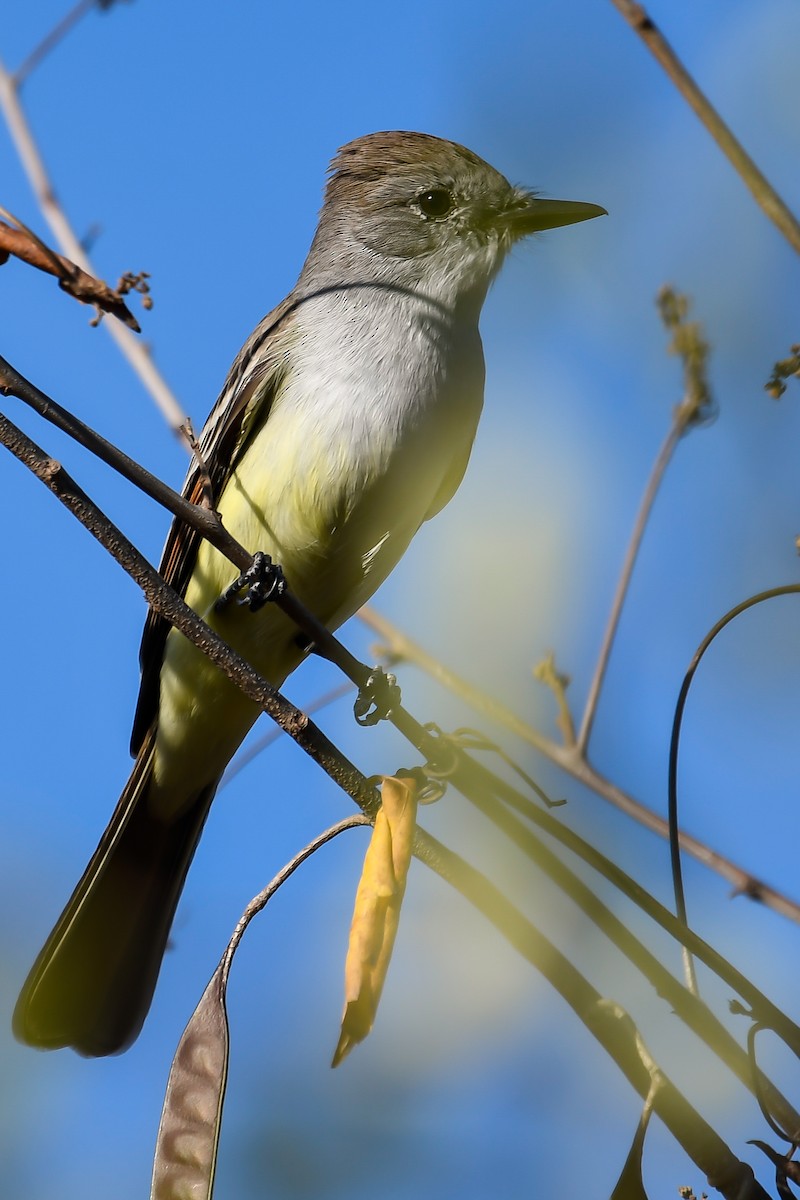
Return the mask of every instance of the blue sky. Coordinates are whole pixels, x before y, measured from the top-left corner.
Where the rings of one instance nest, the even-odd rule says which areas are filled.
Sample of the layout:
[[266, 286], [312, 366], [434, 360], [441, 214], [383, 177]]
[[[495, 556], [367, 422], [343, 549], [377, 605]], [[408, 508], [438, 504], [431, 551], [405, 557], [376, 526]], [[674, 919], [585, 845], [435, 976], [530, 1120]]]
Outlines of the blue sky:
[[[156, 303], [141, 321], [160, 368], [199, 428], [246, 333], [293, 285], [313, 233], [326, 164], [341, 143], [375, 129], [419, 129], [466, 143], [509, 177], [552, 195], [604, 204], [610, 218], [546, 235], [516, 250], [488, 299], [482, 325], [487, 363], [486, 411], [468, 474], [455, 502], [423, 532], [377, 599], [381, 609], [449, 663], [554, 734], [552, 700], [531, 681], [530, 667], [553, 648], [580, 710], [639, 497], [680, 391], [679, 365], [667, 356], [652, 297], [667, 280], [690, 293], [713, 347], [711, 374], [720, 416], [681, 444], [652, 517], [598, 713], [590, 757], [603, 774], [663, 812], [670, 720], [682, 674], [700, 638], [721, 614], [750, 593], [798, 578], [800, 408], [795, 385], [778, 405], [762, 390], [772, 363], [797, 339], [798, 262], [610, 3], [376, 6], [140, 3], [88, 16], [26, 84], [22, 98], [63, 205], [79, 234], [100, 226], [92, 253], [100, 275], [148, 269]], [[230, 1005], [234, 1044], [217, 1194], [241, 1197], [496, 1196], [609, 1195], [638, 1118], [638, 1099], [555, 994], [472, 911], [421, 867], [413, 867], [398, 945], [375, 1032], [338, 1072], [327, 1067], [337, 1035], [344, 945], [364, 834], [341, 839], [301, 871], [251, 931], [232, 972]], [[143, 602], [134, 584], [9, 456], [0, 461], [7, 523], [0, 611], [4, 632], [0, 1021], [0, 1190], [12, 1196], [134, 1199], [145, 1194], [166, 1074], [174, 1046], [244, 904], [302, 844], [349, 810], [349, 802], [287, 741], [273, 748], [219, 795], [190, 876], [150, 1018], [140, 1039], [124, 1057], [99, 1063], [17, 1047], [8, 1031], [12, 1004], [29, 964], [83, 868], [126, 777]], [[795, 897], [799, 640], [794, 599], [752, 612], [724, 634], [702, 668], [688, 706], [681, 767], [682, 815], [691, 832]], [[690, 5], [652, 4], [653, 15], [786, 201], [797, 210], [800, 92], [796, 61], [800, 14], [791, 0], [706, 0]], [[13, 262], [0, 271], [1, 352], [35, 382], [173, 485], [181, 483], [185, 456], [104, 331], [45, 278]], [[602, 991], [625, 1003], [694, 1103], [742, 1155], [759, 1164], [744, 1139], [764, 1135], [755, 1108], [561, 896], [496, 842], [455, 795], [425, 814], [425, 824], [501, 880]], [[798, 928], [729, 894], [718, 877], [688, 865], [689, 910], [698, 928], [780, 1002], [796, 1013]], [[511, 742], [507, 748], [568, 804], [563, 816], [668, 902], [667, 848]], [[2, 408], [56, 456], [153, 560], [165, 535], [166, 516], [9, 399]], [[320, 721], [367, 774], [416, 761], [391, 730], [358, 731], [345, 702]], [[648, 1138], [644, 1177], [653, 1198], [705, 1181], [656, 1121]], [[0, 54], [13, 69], [66, 9], [59, 2], [8, 3]], [[48, 237], [5, 130], [0, 128], [0, 203]], [[402, 681], [410, 709], [449, 728], [477, 720], [407, 668]], [[333, 669], [311, 662], [286, 687], [301, 705], [334, 683]], [[370, 637], [353, 622], [347, 643], [368, 659]], [[677, 969], [675, 949], [654, 940]]]

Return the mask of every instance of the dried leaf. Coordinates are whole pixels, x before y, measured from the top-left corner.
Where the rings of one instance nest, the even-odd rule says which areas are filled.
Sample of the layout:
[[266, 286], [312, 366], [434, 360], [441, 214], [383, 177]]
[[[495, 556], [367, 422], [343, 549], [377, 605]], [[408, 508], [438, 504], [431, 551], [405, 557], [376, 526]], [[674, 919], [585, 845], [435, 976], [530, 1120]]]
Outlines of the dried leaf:
[[229, 1034], [225, 1003], [225, 962], [224, 958], [207, 987], [181, 1038], [171, 1067], [157, 1140], [151, 1189], [151, 1200], [210, 1200], [213, 1187], [229, 1053]]
[[384, 777], [382, 784], [382, 806], [377, 815], [356, 895], [345, 967], [345, 1004], [340, 1036], [331, 1065], [336, 1067], [355, 1045], [365, 1039], [372, 1028], [393, 948], [413, 845], [416, 824], [417, 786], [412, 778]]

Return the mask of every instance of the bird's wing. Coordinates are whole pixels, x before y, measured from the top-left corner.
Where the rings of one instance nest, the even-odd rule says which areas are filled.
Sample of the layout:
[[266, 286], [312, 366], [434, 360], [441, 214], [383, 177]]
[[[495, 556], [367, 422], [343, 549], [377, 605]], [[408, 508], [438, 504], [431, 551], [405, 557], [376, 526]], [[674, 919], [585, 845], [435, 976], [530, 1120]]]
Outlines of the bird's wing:
[[[218, 501], [249, 437], [268, 417], [276, 391], [286, 366], [294, 324], [292, 317], [297, 305], [291, 294], [261, 321], [247, 340], [234, 361], [222, 390], [205, 424], [199, 440], [199, 448], [205, 471], [194, 457], [181, 492], [192, 503], [202, 503], [206, 478], [210, 479], [214, 504]], [[158, 712], [161, 667], [170, 623], [151, 608], [146, 618], [140, 649], [141, 682], [131, 739], [131, 752], [136, 756]], [[174, 518], [163, 551], [159, 570], [165, 581], [180, 594], [184, 594], [193, 570], [201, 536], [178, 518]]]

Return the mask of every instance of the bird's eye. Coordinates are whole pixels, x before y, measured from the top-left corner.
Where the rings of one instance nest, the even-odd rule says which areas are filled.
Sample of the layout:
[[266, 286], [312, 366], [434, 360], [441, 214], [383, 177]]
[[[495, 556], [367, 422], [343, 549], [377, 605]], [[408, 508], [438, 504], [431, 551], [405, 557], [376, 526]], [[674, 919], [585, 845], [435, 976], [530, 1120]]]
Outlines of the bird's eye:
[[448, 215], [453, 208], [454, 204], [453, 198], [449, 190], [443, 189], [431, 189], [420, 193], [417, 197], [417, 203], [422, 214], [426, 217], [434, 219], [439, 219]]

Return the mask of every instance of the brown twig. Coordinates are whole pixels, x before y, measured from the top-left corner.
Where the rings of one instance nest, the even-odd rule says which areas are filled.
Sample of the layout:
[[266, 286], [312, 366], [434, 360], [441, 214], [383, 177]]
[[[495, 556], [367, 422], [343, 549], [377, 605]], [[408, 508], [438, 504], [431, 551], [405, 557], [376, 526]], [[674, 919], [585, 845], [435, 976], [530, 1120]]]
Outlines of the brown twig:
[[631, 27], [641, 38], [681, 94], [705, 126], [743, 180], [764, 213], [770, 218], [794, 249], [800, 254], [800, 223], [759, 169], [693, 79], [643, 6], [630, 0], [611, 0], [614, 5]]
[[18, 372], [0, 356], [0, 393], [16, 396], [49, 422], [86, 448], [174, 515], [182, 518], [206, 538], [242, 571], [252, 565], [252, 556], [226, 530], [216, 512], [199, 505], [194, 505], [54, 401]]
[[653, 505], [667, 468], [683, 432], [683, 427], [678, 420], [674, 420], [658, 454], [647, 483], [628, 546], [616, 588], [593, 676], [591, 682], [576, 744], [576, 751], [582, 757], [586, 757], [600, 694], [635, 564]]
[[[227, 531], [217, 512], [187, 500], [47, 396], [0, 357], [0, 392], [16, 396], [50, 422], [95, 454], [138, 488], [197, 531], [230, 560], [242, 573], [254, 567], [254, 556]], [[350, 652], [286, 587], [275, 594], [273, 601], [307, 637], [316, 654], [331, 661], [360, 689], [370, 687], [373, 671]], [[442, 751], [440, 740], [424, 727], [399, 703], [393, 703], [386, 717], [431, 763]], [[446, 750], [447, 760], [452, 761], [452, 750]]]
[[57, 278], [62, 289], [82, 303], [93, 305], [98, 309], [116, 317], [135, 332], [140, 332], [140, 326], [122, 299], [120, 293], [101, 280], [89, 274], [66, 257], [56, 254], [17, 218], [0, 206], [0, 214], [17, 224], [15, 229], [0, 220], [0, 262], [5, 262], [10, 254], [32, 266]]
[[[243, 770], [269, 747], [279, 739], [282, 731], [278, 728], [270, 728], [261, 736], [235, 756], [226, 769], [220, 785], [220, 790], [226, 786]], [[339, 684], [304, 706], [303, 711], [310, 716], [352, 692], [353, 688], [352, 682], [348, 680]]]
[[[382, 638], [395, 662], [406, 660], [420, 667], [423, 671], [476, 710], [507, 729], [567, 773], [644, 826], [665, 839], [669, 837], [668, 821], [604, 777], [571, 746], [565, 746], [547, 737], [524, 721], [508, 707], [465, 680], [423, 649], [386, 618], [370, 607], [363, 607], [358, 614], [361, 620]], [[790, 920], [800, 923], [800, 904], [770, 886], [684, 831], [680, 835], [680, 845], [684, 851], [731, 883], [736, 894], [748, 896]]]
[[378, 793], [355, 767], [304, 713], [293, 705], [208, 626], [161, 577], [121, 532], [97, 507], [60, 465], [0, 414], [0, 441], [46, 485], [140, 586], [150, 606], [177, 628], [231, 679], [245, 695], [278, 723], [356, 802], [367, 815], [374, 813], [379, 800]]
[[[42, 212], [50, 227], [57, 243], [67, 257], [90, 275], [97, 275], [59, 202], [20, 102], [18, 88], [12, 75], [0, 61], [0, 105], [23, 166]], [[130, 331], [116, 322], [107, 322], [106, 328], [175, 433], [192, 449], [185, 431], [192, 427], [176, 398], [156, 367], [146, 346]]]

